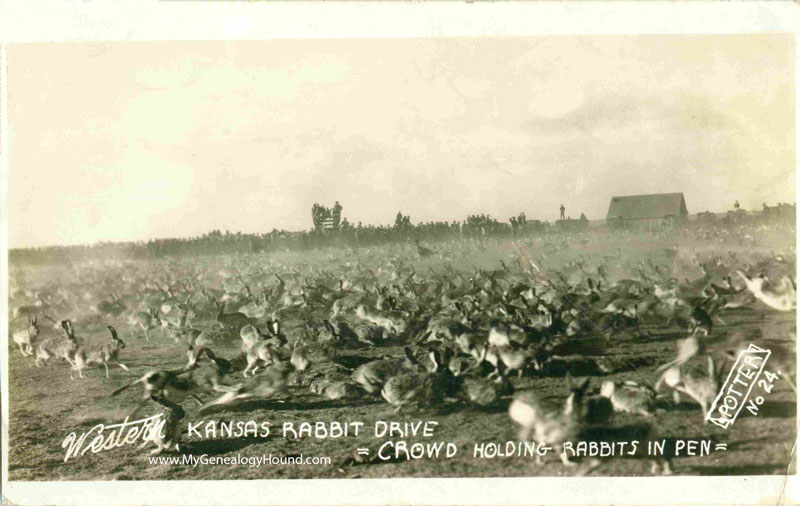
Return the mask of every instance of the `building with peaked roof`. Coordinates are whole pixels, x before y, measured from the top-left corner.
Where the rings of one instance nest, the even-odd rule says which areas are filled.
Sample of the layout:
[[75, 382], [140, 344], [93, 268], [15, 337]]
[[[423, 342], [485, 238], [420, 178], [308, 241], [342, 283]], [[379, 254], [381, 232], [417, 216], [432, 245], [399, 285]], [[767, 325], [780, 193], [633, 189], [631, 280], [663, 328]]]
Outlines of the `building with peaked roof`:
[[672, 223], [686, 220], [688, 213], [683, 193], [666, 193], [662, 194], [624, 196], [615, 196], [611, 198], [606, 222], [610, 225], [641, 225], [650, 226], [667, 222]]

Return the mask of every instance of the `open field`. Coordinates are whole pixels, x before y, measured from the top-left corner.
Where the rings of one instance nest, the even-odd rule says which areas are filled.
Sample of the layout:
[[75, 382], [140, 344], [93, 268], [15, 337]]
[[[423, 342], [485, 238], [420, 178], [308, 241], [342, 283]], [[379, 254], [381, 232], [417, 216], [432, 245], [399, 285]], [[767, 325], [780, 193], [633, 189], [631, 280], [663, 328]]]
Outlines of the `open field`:
[[[796, 436], [796, 397], [788, 378], [795, 378], [796, 319], [794, 310], [782, 312], [749, 298], [736, 269], [754, 277], [763, 272], [774, 282], [795, 271], [794, 238], [761, 240], [756, 245], [683, 239], [657, 241], [645, 236], [595, 234], [519, 241], [460, 241], [400, 246], [145, 262], [109, 261], [33, 268], [11, 264], [9, 318], [17, 307], [32, 307], [42, 331], [32, 346], [60, 333], [58, 321], [69, 319], [82, 346], [109, 342], [108, 324], [115, 327], [126, 346], [118, 356], [130, 371], [111, 366], [108, 380], [101, 365], [88, 368], [86, 379], [71, 379], [68, 362], [54, 358], [41, 368], [9, 341], [9, 480], [109, 480], [426, 477], [431, 476], [571, 476], [578, 468], [564, 466], [553, 453], [540, 466], [529, 456], [474, 458], [475, 443], [518, 441], [519, 428], [508, 415], [509, 402], [523, 391], [562, 405], [569, 394], [566, 373], [575, 378], [590, 377], [589, 391], [597, 392], [604, 380], [654, 385], [659, 377], [658, 368], [675, 357], [677, 341], [691, 335], [691, 310], [702, 305], [714, 321], [709, 337], [698, 334], [710, 356], [724, 366], [723, 381], [734, 362], [727, 357], [749, 342], [773, 352], [765, 369], [782, 372], [755, 416], [745, 410], [728, 430], [703, 421], [700, 405], [685, 396], [677, 405], [670, 394], [656, 399], [652, 417], [617, 411], [604, 425], [617, 427], [645, 423], [653, 428], [651, 439], [695, 439], [727, 444], [727, 449], [704, 456], [679, 456], [672, 461], [673, 471], [679, 475], [782, 474], [795, 471], [793, 446]], [[128, 323], [133, 313], [157, 306], [165, 323], [183, 306], [189, 313], [187, 325], [207, 332], [205, 346], [234, 364], [221, 380], [228, 385], [240, 384], [245, 363], [238, 329], [219, 330], [213, 299], [227, 298], [226, 313], [241, 307], [265, 314], [255, 318], [263, 329], [269, 319], [279, 320], [288, 342], [277, 347], [287, 358], [303, 346], [311, 358], [311, 367], [293, 374], [286, 390], [268, 399], [255, 398], [198, 412], [195, 400], [184, 400], [182, 453], [198, 456], [279, 456], [330, 457], [328, 465], [177, 465], [148, 463], [149, 447], [125, 446], [64, 460], [63, 440], [72, 432], [79, 434], [101, 423], [120, 422], [142, 397], [139, 384], [111, 398], [110, 392], [153, 369], [181, 369], [186, 363], [186, 343], [175, 338], [186, 330], [168, 322], [165, 337], [157, 325], [148, 340]], [[525, 357], [525, 366], [507, 375], [516, 393], [501, 391], [498, 400], [485, 407], [464, 398], [457, 389], [429, 406], [405, 406], [398, 414], [381, 396], [359, 391], [342, 400], [311, 393], [309, 382], [327, 374], [342, 374], [333, 359], [402, 357], [404, 344], [423, 357], [430, 349], [449, 349], [471, 366], [482, 353], [507, 348]], [[391, 437], [410, 442], [451, 442], [459, 449], [456, 457], [359, 461], [353, 454], [357, 447], [375, 448], [386, 440], [373, 437], [372, 427], [376, 421], [438, 421], [432, 437]], [[187, 424], [205, 420], [270, 422], [269, 437], [198, 437], [187, 432]], [[284, 437], [280, 432], [283, 422], [364, 422], [361, 436], [340, 438]], [[652, 473], [648, 459], [617, 457], [594, 472], [602, 476], [638, 476]], [[517, 328], [524, 335], [505, 345], [488, 340], [492, 329], [510, 337]], [[164, 410], [151, 401], [138, 414], [139, 419]], [[730, 279], [729, 294], [709, 293], [708, 285], [722, 286]], [[11, 322], [9, 333], [26, 327], [22, 315]], [[702, 352], [686, 365], [703, 367], [707, 360]], [[343, 340], [342, 323], [353, 329], [357, 337]], [[747, 301], [741, 309], [723, 307], [735, 298]], [[324, 327], [325, 318], [339, 327], [338, 338]], [[221, 395], [206, 391], [204, 401]]]

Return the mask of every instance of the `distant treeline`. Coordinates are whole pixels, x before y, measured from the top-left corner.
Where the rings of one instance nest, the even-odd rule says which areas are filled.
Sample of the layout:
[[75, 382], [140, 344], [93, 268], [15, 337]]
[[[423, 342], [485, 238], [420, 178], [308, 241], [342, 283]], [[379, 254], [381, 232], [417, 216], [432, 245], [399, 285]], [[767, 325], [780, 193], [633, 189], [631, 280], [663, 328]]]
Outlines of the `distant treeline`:
[[90, 259], [144, 259], [171, 256], [186, 256], [252, 253], [293, 250], [309, 250], [327, 247], [354, 247], [379, 245], [396, 242], [444, 240], [450, 239], [506, 236], [547, 232], [548, 223], [533, 221], [503, 223], [487, 215], [475, 215], [462, 222], [431, 222], [412, 224], [409, 219], [399, 220], [394, 226], [352, 225], [345, 221], [340, 228], [333, 230], [292, 231], [278, 230], [261, 234], [249, 234], [216, 230], [198, 237], [154, 240], [134, 242], [101, 242], [90, 245], [60, 246], [9, 250], [9, 262], [40, 264], [59, 262], [77, 262]]
[[[10, 263], [45, 264], [78, 262], [95, 259], [135, 260], [179, 256], [242, 254], [283, 251], [300, 251], [331, 247], [359, 247], [420, 241], [437, 241], [457, 239], [510, 237], [549, 234], [582, 233], [589, 229], [587, 220], [561, 220], [552, 224], [535, 220], [526, 220], [523, 214], [503, 223], [487, 215], [471, 215], [465, 221], [412, 223], [408, 217], [399, 213], [394, 226], [351, 225], [345, 220], [340, 228], [333, 230], [294, 231], [276, 230], [261, 234], [230, 233], [216, 230], [198, 237], [130, 242], [101, 242], [91, 245], [59, 246], [9, 250]], [[778, 213], [762, 213], [757, 217], [746, 218], [741, 214], [734, 219], [709, 221], [702, 219], [687, 227], [722, 227], [765, 224], [778, 217]], [[650, 229], [648, 233], [664, 233], [672, 230], [672, 225], [666, 223], [663, 228]], [[778, 222], [786, 224], [788, 213], [781, 213]], [[795, 221], [792, 214], [791, 225]]]

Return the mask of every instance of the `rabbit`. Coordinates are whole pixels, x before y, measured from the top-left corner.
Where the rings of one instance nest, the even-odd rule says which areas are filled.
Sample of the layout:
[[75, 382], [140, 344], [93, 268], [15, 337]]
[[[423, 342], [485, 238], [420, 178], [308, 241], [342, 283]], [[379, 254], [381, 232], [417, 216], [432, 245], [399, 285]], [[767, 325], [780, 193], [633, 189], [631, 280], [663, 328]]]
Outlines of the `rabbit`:
[[481, 369], [488, 364], [484, 359], [488, 348], [484, 348], [482, 356], [473, 366], [460, 374], [453, 371], [452, 365], [454, 361], [450, 362], [451, 368], [457, 379], [459, 397], [468, 402], [484, 407], [494, 404], [500, 396], [513, 393], [513, 386], [507, 377], [505, 364], [502, 360], [497, 362], [496, 379], [481, 375]]
[[343, 381], [337, 381], [329, 383], [324, 389], [322, 393], [330, 400], [338, 400], [345, 399], [352, 400], [360, 398], [364, 395], [365, 392], [361, 386], [350, 380]]
[[240, 336], [242, 340], [242, 350], [247, 354], [247, 366], [243, 372], [243, 376], [247, 377], [249, 371], [254, 376], [259, 367], [257, 362], [261, 361], [266, 365], [270, 365], [274, 360], [277, 354], [277, 346], [287, 343], [285, 337], [280, 332], [279, 324], [272, 321], [268, 327], [272, 332], [274, 337], [278, 339], [276, 344], [271, 338], [252, 325], [245, 325], [240, 331]]
[[75, 364], [70, 372], [71, 379], [74, 379], [73, 375], [73, 371], [77, 370], [80, 378], [84, 378], [83, 370], [93, 364], [102, 364], [105, 368], [106, 378], [110, 378], [108, 368], [108, 364], [116, 365], [128, 372], [128, 367], [119, 361], [118, 356], [120, 350], [126, 347], [125, 343], [119, 338], [115, 329], [113, 326], [106, 326], [111, 334], [111, 342], [103, 344], [98, 347], [81, 347], [75, 352], [74, 359]]
[[166, 408], [162, 413], [163, 421], [155, 425], [154, 429], [148, 433], [148, 438], [144, 439], [139, 447], [141, 448], [152, 442], [157, 447], [150, 452], [150, 455], [157, 455], [174, 448], [175, 451], [180, 451], [180, 445], [182, 430], [180, 420], [186, 416], [186, 413], [180, 405], [167, 399], [155, 397], [152, 399]]
[[401, 359], [384, 359], [366, 363], [356, 368], [352, 375], [353, 380], [360, 384], [368, 393], [375, 394], [380, 392], [386, 382], [392, 377], [402, 373], [406, 373], [410, 372], [415, 373], [423, 371], [424, 369], [414, 356], [410, 348], [404, 347], [405, 358]]
[[131, 335], [134, 336], [134, 330], [138, 327], [144, 332], [146, 341], [149, 341], [149, 333], [153, 328], [162, 327], [162, 336], [163, 334], [163, 328], [162, 323], [158, 315], [158, 309], [150, 308], [148, 312], [140, 311], [133, 314], [129, 317], [128, 322], [131, 328]]
[[615, 411], [638, 414], [648, 417], [652, 416], [656, 394], [654, 390], [648, 386], [629, 381], [621, 383], [617, 383], [607, 380], [602, 383], [600, 395], [609, 399], [611, 402]]
[[[613, 444], [621, 442], [642, 441], [655, 439], [655, 431], [649, 422], [619, 426], [588, 426], [581, 430], [577, 440], [598, 443], [602, 442]], [[668, 445], [665, 453], [650, 455], [642, 446], [625, 453], [608, 457], [589, 457], [586, 465], [577, 471], [577, 476], [586, 476], [609, 462], [623, 458], [634, 459], [647, 459], [651, 461], [651, 472], [657, 475], [668, 476], [673, 474], [671, 461], [676, 455], [673, 444], [671, 449]]]
[[367, 346], [374, 346], [374, 343], [366, 340], [362, 340], [356, 332], [345, 322], [341, 322], [333, 323], [326, 319], [322, 321], [329, 333], [333, 336], [336, 346], [351, 349], [361, 348]]
[[704, 418], [704, 423], [708, 423], [709, 408], [720, 391], [721, 383], [722, 367], [716, 367], [713, 357], [708, 354], [707, 358], [708, 368], [706, 375], [694, 369], [675, 365], [664, 370], [655, 387], [655, 392], [660, 392], [661, 386], [665, 384], [673, 389], [675, 403], [680, 402], [680, 393], [686, 394], [694, 400], [701, 406]]
[[307, 379], [307, 384], [311, 393], [325, 397], [331, 400], [335, 400], [348, 399], [352, 400], [362, 398], [366, 393], [362, 387], [357, 383], [353, 381], [350, 375], [338, 369], [329, 369], [326, 371], [317, 371], [311, 374]]
[[37, 347], [35, 361], [35, 366], [40, 367], [42, 362], [46, 363], [52, 356], [65, 359], [71, 366], [75, 366], [74, 357], [79, 345], [74, 335], [74, 331], [69, 320], [62, 320], [61, 325], [64, 332], [64, 337], [53, 337], [42, 341]]
[[518, 378], [521, 378], [530, 360], [530, 354], [523, 349], [521, 349], [517, 343], [513, 342], [509, 344], [501, 346], [489, 345], [486, 354], [486, 360], [496, 367], [502, 362], [509, 371], [516, 371]]
[[268, 399], [286, 390], [289, 384], [289, 376], [298, 371], [289, 361], [278, 360], [266, 369], [264, 374], [250, 378], [248, 382], [239, 384], [232, 387], [222, 396], [201, 406], [197, 412], [203, 413], [215, 405], [226, 405], [253, 398], [262, 399]]
[[317, 342], [307, 340], [306, 337], [298, 337], [290, 348], [291, 352], [290, 362], [299, 370], [303, 370], [308, 369], [312, 362], [332, 362], [337, 365], [335, 361], [336, 355], [333, 342], [329, 341]]
[[403, 335], [407, 327], [408, 323], [403, 317], [402, 312], [394, 311], [370, 310], [364, 304], [360, 304], [356, 309], [355, 313], [357, 317], [378, 326], [382, 327], [392, 334], [397, 335]]
[[[589, 383], [589, 377], [574, 388], [568, 378], [568, 385], [571, 391], [563, 406], [550, 402], [531, 392], [519, 393], [509, 406], [509, 415], [520, 427], [519, 438], [523, 441], [533, 440], [540, 445], [560, 447], [560, 457], [563, 464], [569, 466], [575, 465], [564, 451], [563, 442], [568, 441], [575, 441], [580, 431], [586, 424], [588, 418], [598, 418], [584, 403]], [[541, 456], [537, 452], [536, 459], [537, 465], [542, 463]]]
[[773, 309], [780, 311], [793, 311], [797, 305], [796, 288], [792, 279], [787, 276], [783, 278], [777, 290], [770, 289], [766, 286], [768, 282], [767, 278], [763, 275], [757, 278], [751, 278], [741, 271], [735, 271], [744, 282], [748, 290], [759, 300]]
[[698, 332], [702, 331], [705, 337], [708, 337], [713, 328], [713, 322], [709, 313], [704, 309], [698, 306], [693, 308], [689, 318], [690, 324], [689, 330], [692, 331], [695, 336]]
[[189, 369], [185, 368], [170, 370], [153, 370], [113, 391], [110, 395], [115, 396], [134, 385], [141, 383], [144, 387], [144, 393], [141, 401], [127, 417], [131, 418], [149, 400], [168, 400], [179, 405], [188, 397], [192, 397], [201, 407], [205, 401], [198, 395], [212, 391], [228, 393], [236, 388], [221, 383], [222, 376], [231, 370], [231, 363], [225, 359], [219, 358], [208, 348], [199, 348], [197, 355], [205, 355], [210, 361], [201, 365], [193, 364]]
[[14, 332], [12, 337], [14, 342], [19, 346], [20, 353], [24, 356], [30, 356], [34, 354], [32, 342], [39, 334], [40, 330], [37, 323], [37, 316], [28, 316], [28, 325], [27, 329], [22, 329]]
[[190, 347], [197, 346], [200, 339], [204, 332], [191, 326], [177, 329], [173, 332], [173, 339], [176, 345], [182, 343]]
[[443, 360], [438, 350], [434, 350], [428, 355], [435, 367], [434, 372], [422, 373], [404, 373], [391, 377], [383, 386], [381, 393], [385, 400], [395, 407], [394, 413], [399, 413], [402, 408], [408, 404], [431, 405], [441, 401], [451, 394], [455, 383], [454, 376]]
[[252, 325], [255, 323], [255, 319], [251, 319], [244, 314], [239, 312], [229, 313], [225, 313], [225, 301], [221, 302], [214, 300], [217, 310], [216, 322], [217, 322], [223, 330], [229, 328], [241, 331], [242, 328], [248, 325]]
[[186, 378], [193, 384], [193, 389], [195, 393], [195, 399], [199, 400], [196, 394], [199, 392], [228, 392], [232, 388], [221, 383], [223, 375], [232, 370], [232, 365], [230, 361], [216, 356], [211, 349], [202, 347], [197, 350], [198, 356], [205, 355], [209, 360], [198, 366], [193, 366]]

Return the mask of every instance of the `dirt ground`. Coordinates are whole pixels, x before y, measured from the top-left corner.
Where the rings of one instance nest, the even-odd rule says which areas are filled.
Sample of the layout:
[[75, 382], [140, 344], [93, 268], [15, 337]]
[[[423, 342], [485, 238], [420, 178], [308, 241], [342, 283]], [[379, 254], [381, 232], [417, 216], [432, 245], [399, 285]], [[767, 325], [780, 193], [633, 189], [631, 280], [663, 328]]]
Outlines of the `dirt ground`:
[[[70, 380], [67, 363], [54, 361], [38, 369], [30, 358], [22, 357], [12, 342], [9, 347], [9, 480], [125, 480], [428, 477], [572, 476], [577, 469], [563, 466], [555, 454], [548, 455], [541, 466], [530, 456], [474, 457], [475, 444], [516, 442], [518, 429], [508, 416], [509, 396], [498, 407], [486, 410], [451, 402], [431, 409], [411, 409], [395, 415], [391, 406], [378, 397], [347, 401], [333, 401], [314, 395], [306, 388], [294, 387], [288, 395], [265, 401], [250, 401], [199, 416], [191, 399], [183, 403], [189, 415], [183, 420], [196, 426], [202, 420], [270, 422], [270, 436], [206, 437], [204, 424], [200, 425], [203, 438], [188, 433], [184, 424], [182, 453], [166, 453], [162, 456], [257, 457], [328, 457], [329, 464], [266, 464], [252, 467], [246, 464], [189, 465], [148, 462], [148, 449], [128, 445], [100, 452], [86, 454], [64, 461], [66, 451], [62, 444], [69, 434], [89, 431], [104, 417], [114, 417], [132, 408], [141, 395], [141, 388], [132, 388], [113, 398], [109, 395], [114, 389], [156, 367], [170, 369], [185, 365], [184, 348], [154, 331], [150, 342], [131, 336], [125, 319], [102, 318], [76, 329], [79, 337], [89, 342], [107, 340], [105, 325], [114, 324], [127, 344], [120, 357], [131, 371], [112, 368], [110, 380], [105, 378], [102, 367], [89, 369], [87, 380]], [[652, 440], [711, 440], [711, 455], [680, 455], [671, 462], [676, 475], [750, 475], [795, 473], [796, 396], [785, 377], [795, 372], [794, 356], [768, 361], [765, 369], [774, 373], [784, 367], [770, 392], [753, 391], [765, 399], [755, 416], [744, 409], [732, 427], [725, 430], [713, 424], [703, 424], [699, 406], [685, 398], [680, 404], [664, 403], [652, 419], [618, 412], [613, 416], [616, 425], [646, 421], [653, 425]], [[614, 337], [608, 353], [629, 370], [590, 379], [595, 390], [604, 379], [655, 383], [657, 367], [673, 358], [676, 340], [687, 335], [684, 328], [646, 326], [642, 338], [624, 334]], [[795, 314], [775, 312], [759, 302], [749, 308], [728, 311], [724, 325], [715, 326], [714, 333], [737, 331], [750, 335], [757, 346], [795, 349], [796, 323]], [[413, 443], [452, 443], [458, 450], [454, 457], [408, 459], [404, 457], [360, 462], [353, 458], [356, 448], [368, 447], [375, 458], [379, 445], [388, 441]], [[364, 422], [360, 435], [336, 438], [284, 437], [280, 431], [286, 421], [298, 426], [303, 422]], [[437, 422], [431, 437], [396, 435], [376, 439], [373, 431], [376, 421]], [[554, 400], [562, 400], [568, 395], [564, 377], [512, 378], [516, 391], [531, 389]], [[649, 459], [613, 457], [594, 473], [609, 476], [634, 476], [651, 475]], [[237, 338], [213, 348], [220, 355], [236, 361], [241, 353]], [[363, 355], [401, 355], [400, 347], [351, 352]], [[492, 264], [492, 251], [474, 254], [473, 265]], [[225, 379], [230, 385], [242, 380], [240, 371]], [[591, 244], [571, 250], [577, 256], [590, 250]], [[157, 412], [152, 406], [141, 411], [139, 419]], [[725, 254], [732, 246], [721, 245], [719, 254]], [[717, 444], [727, 444], [726, 450], [715, 450]]]

